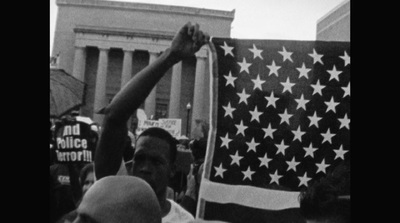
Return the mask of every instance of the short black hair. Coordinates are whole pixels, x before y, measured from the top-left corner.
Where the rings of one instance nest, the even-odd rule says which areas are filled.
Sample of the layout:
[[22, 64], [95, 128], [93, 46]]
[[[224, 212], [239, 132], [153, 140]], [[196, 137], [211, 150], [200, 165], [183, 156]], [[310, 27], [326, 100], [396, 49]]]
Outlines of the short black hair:
[[170, 160], [172, 165], [175, 162], [177, 154], [177, 144], [180, 142], [172, 136], [169, 132], [161, 128], [157, 127], [152, 127], [145, 130], [138, 136], [137, 140], [142, 136], [149, 136], [156, 137], [160, 139], [164, 140], [168, 143], [170, 148], [169, 150], [170, 154]]

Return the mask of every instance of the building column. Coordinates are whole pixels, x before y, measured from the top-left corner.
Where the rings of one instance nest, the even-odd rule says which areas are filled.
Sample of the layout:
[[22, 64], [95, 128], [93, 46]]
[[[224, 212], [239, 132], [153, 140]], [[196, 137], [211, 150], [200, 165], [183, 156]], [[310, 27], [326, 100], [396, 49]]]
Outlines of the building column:
[[100, 114], [95, 113], [107, 105], [106, 90], [107, 71], [108, 63], [108, 55], [109, 49], [107, 48], [100, 48], [99, 46], [99, 52], [100, 50], [96, 79], [96, 84], [95, 93], [94, 106], [93, 113], [94, 121], [101, 125], [103, 120], [103, 116], [104, 115]]
[[123, 65], [122, 73], [121, 78], [121, 88], [131, 79], [132, 73], [132, 59], [133, 51], [129, 50], [124, 50]]
[[171, 118], [179, 118], [180, 109], [180, 105], [181, 85], [181, 81], [182, 65], [182, 61], [181, 61], [173, 66], [171, 84], [169, 107], [168, 117]]
[[73, 73], [72, 73], [74, 77], [82, 81], [86, 80], [85, 79], [84, 75], [85, 71], [86, 57], [86, 47], [79, 46], [75, 46], [75, 52], [73, 69]]
[[196, 60], [197, 58], [196, 64], [195, 81], [193, 103], [193, 107], [191, 120], [190, 127], [191, 131], [192, 131], [194, 126], [195, 126], [195, 120], [198, 119], [203, 119], [203, 115], [202, 113], [204, 105], [207, 100], [204, 96], [205, 86], [205, 77], [206, 61], [207, 55], [199, 51], [196, 55]]
[[[152, 90], [146, 99], [144, 109], [146, 114], [149, 119], [155, 116], [156, 112], [156, 94], [157, 86], [158, 85], [154, 86]], [[158, 52], [153, 52], [149, 51], [149, 56], [150, 54], [149, 60], [149, 64], [153, 63], [156, 60], [158, 56]]]
[[[132, 61], [133, 51], [131, 50], [126, 50], [124, 49], [123, 65], [121, 77], [121, 85], [120, 89], [121, 89], [128, 83], [132, 76]], [[132, 119], [132, 115], [127, 122], [127, 126], [128, 130], [130, 130]]]

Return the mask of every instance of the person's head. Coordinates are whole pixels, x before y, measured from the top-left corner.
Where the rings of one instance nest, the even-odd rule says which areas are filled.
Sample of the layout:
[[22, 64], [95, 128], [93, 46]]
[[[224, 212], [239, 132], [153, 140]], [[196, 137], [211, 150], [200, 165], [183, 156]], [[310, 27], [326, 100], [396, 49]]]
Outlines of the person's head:
[[349, 166], [344, 164], [337, 167], [334, 171], [318, 181], [314, 182], [307, 190], [301, 192], [299, 197], [300, 203], [300, 212], [307, 222], [308, 223], [350, 223], [350, 170]]
[[93, 163], [89, 163], [84, 166], [80, 172], [80, 179], [79, 177], [81, 187], [82, 189], [82, 195], [84, 195], [87, 191], [93, 184], [95, 180], [94, 175], [94, 167]]
[[152, 189], [145, 181], [139, 178], [131, 176], [108, 176], [96, 181], [84, 196], [77, 210], [78, 215], [74, 222], [75, 223], [161, 223], [161, 210], [157, 198]]
[[140, 134], [136, 142], [136, 146], [132, 164], [131, 174], [145, 180], [153, 188], [158, 198], [165, 198], [166, 192], [170, 176], [171, 178], [177, 151], [177, 140], [170, 135], [166, 130], [159, 128], [149, 128]]
[[207, 138], [199, 138], [201, 139], [196, 139], [190, 142], [189, 147], [191, 151], [195, 161], [202, 160], [204, 160], [206, 154], [207, 144]]

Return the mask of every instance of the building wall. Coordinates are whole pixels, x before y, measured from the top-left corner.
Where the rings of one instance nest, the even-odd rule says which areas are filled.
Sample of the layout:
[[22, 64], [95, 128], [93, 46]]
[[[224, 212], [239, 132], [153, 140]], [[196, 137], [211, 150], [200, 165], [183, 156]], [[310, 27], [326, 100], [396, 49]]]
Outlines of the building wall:
[[317, 21], [317, 40], [330, 41], [350, 41], [350, 0], [345, 0], [340, 4], [329, 12], [324, 16]]
[[[94, 118], [95, 114], [99, 109], [94, 107], [98, 67], [100, 48], [104, 47], [108, 48], [108, 61], [106, 83], [106, 101], [109, 102], [121, 88], [122, 73], [124, 60], [124, 50], [132, 50], [132, 70], [130, 76], [133, 76], [149, 64], [151, 52], [160, 53], [167, 48], [176, 32], [187, 22], [198, 23], [203, 30], [212, 36], [225, 37], [230, 37], [231, 24], [234, 18], [234, 11], [224, 11], [195, 8], [124, 2], [112, 2], [96, 0], [57, 0], [58, 11], [52, 56], [59, 54], [59, 67], [76, 76], [74, 72], [74, 66], [79, 67], [74, 63], [80, 63], [75, 60], [76, 47], [83, 47], [85, 52], [83, 57], [84, 63], [83, 80], [87, 83], [86, 104], [81, 110], [82, 115]], [[182, 120], [182, 132], [186, 133], [187, 115], [186, 106], [189, 102], [193, 106], [196, 70], [196, 57], [186, 59], [182, 62], [181, 87], [179, 110], [179, 116]], [[157, 118], [169, 118], [168, 109], [170, 105], [171, 81], [173, 73], [171, 68], [156, 86], [156, 102]], [[209, 116], [209, 78], [205, 76], [204, 97], [206, 101], [198, 114], [201, 114], [201, 119], [208, 120]], [[205, 75], [209, 75], [205, 68]], [[95, 120], [101, 123], [102, 119]]]

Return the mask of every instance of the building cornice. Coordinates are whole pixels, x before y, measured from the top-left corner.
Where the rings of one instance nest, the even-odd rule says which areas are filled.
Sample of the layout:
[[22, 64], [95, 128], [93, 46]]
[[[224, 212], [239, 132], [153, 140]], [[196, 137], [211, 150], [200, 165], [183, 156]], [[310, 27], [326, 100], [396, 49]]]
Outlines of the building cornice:
[[73, 6], [105, 8], [109, 9], [118, 10], [126, 10], [151, 12], [180, 14], [192, 16], [207, 17], [216, 17], [221, 19], [225, 19], [233, 21], [235, 13], [235, 8], [231, 11], [215, 10], [200, 8], [189, 7], [175, 6], [164, 5], [152, 4], [141, 3], [125, 2], [107, 1], [95, 0], [57, 0], [56, 3], [59, 6]]
[[90, 26], [83, 26], [79, 25], [72, 30], [76, 33], [92, 34], [105, 35], [113, 35], [118, 36], [135, 37], [154, 38], [161, 39], [172, 40], [175, 34], [174, 32], [157, 31], [151, 30], [131, 29], [117, 28]]

